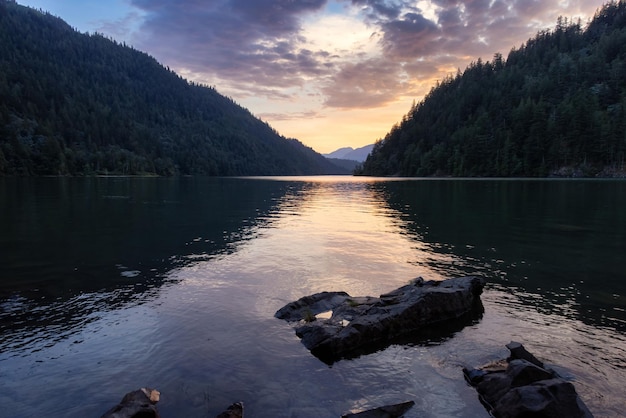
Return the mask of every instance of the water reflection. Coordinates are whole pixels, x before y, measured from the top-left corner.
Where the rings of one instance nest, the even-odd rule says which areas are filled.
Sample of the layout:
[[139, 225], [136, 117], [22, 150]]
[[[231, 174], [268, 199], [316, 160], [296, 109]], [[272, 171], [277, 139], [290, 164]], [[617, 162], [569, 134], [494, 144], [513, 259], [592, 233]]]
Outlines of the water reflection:
[[259, 232], [261, 239], [251, 242], [246, 251], [256, 251], [255, 269], [268, 272], [276, 268], [276, 253], [281, 255], [281, 265], [300, 275], [297, 285], [289, 284], [291, 293], [297, 300], [305, 289], [310, 289], [312, 293], [325, 290], [344, 290], [356, 295], [384, 293], [421, 274], [434, 278], [430, 270], [416, 268], [407, 262], [415, 251], [408, 237], [403, 234], [402, 220], [397, 218], [398, 212], [388, 206], [378, 191], [368, 187], [368, 183], [350, 181], [334, 183], [306, 179], [298, 189], [288, 191], [269, 215]]
[[[64, 339], [98, 317], [97, 312], [123, 308], [154, 299], [158, 288], [170, 280], [168, 273], [171, 269], [214, 256], [232, 253], [238, 245], [253, 237], [253, 231], [285, 191], [282, 183], [260, 183], [237, 179], [151, 178], [45, 178], [41, 179], [0, 179], [0, 337], [0, 347], [16, 350], [37, 349], [39, 342], [48, 340], [57, 341]], [[237, 193], [232, 193], [233, 184], [237, 186]]]
[[578, 319], [600, 325], [625, 330], [626, 280], [623, 272], [621, 256], [626, 245], [626, 213], [618, 208], [626, 206], [626, 182], [611, 181], [443, 180], [421, 182], [418, 186], [409, 182], [397, 182], [372, 186], [382, 188], [389, 206], [402, 213], [407, 230], [417, 246], [427, 246], [430, 257], [412, 260], [419, 265], [424, 264], [443, 275], [482, 274], [493, 282], [523, 289], [537, 297], [526, 302], [548, 313], [571, 315]]
[[[575, 381], [577, 388], [596, 416], [617, 416], [626, 408], [619, 384], [625, 378], [623, 325], [625, 285], [620, 262], [625, 244], [625, 218], [625, 183], [597, 182], [535, 182], [326, 178], [184, 179], [46, 179], [34, 180], [0, 179], [0, 349], [0, 402], [13, 418], [48, 414], [59, 416], [98, 416], [118, 400], [123, 392], [149, 384], [164, 393], [160, 408], [163, 416], [214, 416], [235, 400], [243, 400], [250, 416], [338, 416], [354, 408], [363, 409], [415, 399], [416, 405], [407, 417], [487, 416], [474, 391], [463, 382], [461, 367], [478, 365], [506, 355], [504, 345], [512, 339], [521, 340], [541, 358]], [[378, 295], [398, 287], [418, 275], [430, 280], [476, 273], [487, 276], [491, 283], [483, 296], [485, 312], [481, 320], [431, 343], [394, 344], [384, 350], [327, 367], [301, 345], [290, 326], [272, 317], [276, 309], [302, 296], [325, 290], [342, 290], [354, 295]]]

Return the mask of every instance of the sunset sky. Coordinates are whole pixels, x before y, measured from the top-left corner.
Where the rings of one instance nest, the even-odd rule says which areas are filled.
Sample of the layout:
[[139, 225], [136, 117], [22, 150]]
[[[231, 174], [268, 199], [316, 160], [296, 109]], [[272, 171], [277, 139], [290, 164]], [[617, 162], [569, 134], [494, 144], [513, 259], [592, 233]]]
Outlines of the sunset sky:
[[497, 51], [507, 56], [512, 47], [518, 47], [540, 30], [554, 28], [557, 17], [580, 18], [584, 25], [606, 0], [419, 0], [24, 0], [17, 0], [21, 4], [44, 10], [60, 17], [81, 32], [98, 32], [146, 52], [185, 78], [216, 87], [217, 91], [230, 97], [288, 137], [296, 138], [319, 152], [326, 153], [345, 146], [359, 147], [372, 143], [386, 134], [408, 111], [413, 101], [420, 101], [436, 82], [480, 58], [488, 62]]

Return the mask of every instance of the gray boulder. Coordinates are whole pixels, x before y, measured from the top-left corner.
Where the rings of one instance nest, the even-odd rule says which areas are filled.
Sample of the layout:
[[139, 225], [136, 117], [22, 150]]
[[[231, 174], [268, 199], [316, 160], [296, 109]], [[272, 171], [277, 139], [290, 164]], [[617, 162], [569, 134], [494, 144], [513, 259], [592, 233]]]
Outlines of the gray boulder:
[[[381, 349], [408, 336], [430, 336], [435, 328], [438, 333], [449, 334], [472, 322], [483, 312], [480, 295], [485, 284], [484, 278], [469, 276], [439, 281], [425, 281], [421, 278], [414, 279], [411, 283], [378, 297], [352, 297], [343, 292], [326, 292], [304, 297], [281, 308], [275, 315], [279, 319], [298, 322], [295, 328], [297, 336], [301, 338], [302, 342], [315, 356], [328, 363]], [[317, 318], [325, 311], [327, 319]]]
[[546, 367], [519, 343], [512, 342], [507, 345], [511, 353], [510, 357], [505, 361], [490, 364], [477, 369], [464, 369], [465, 377], [471, 385], [475, 386], [481, 400], [490, 414], [498, 418], [557, 417], [588, 418], [593, 416], [577, 393], [573, 384], [563, 379], [553, 370]]

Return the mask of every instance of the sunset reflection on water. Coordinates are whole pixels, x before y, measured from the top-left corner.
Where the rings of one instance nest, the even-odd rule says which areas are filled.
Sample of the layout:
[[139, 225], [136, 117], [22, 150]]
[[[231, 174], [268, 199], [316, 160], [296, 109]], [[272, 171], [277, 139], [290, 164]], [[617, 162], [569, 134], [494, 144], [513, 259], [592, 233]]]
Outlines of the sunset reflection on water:
[[[407, 223], [412, 222], [387, 204], [384, 188], [376, 187], [382, 181], [376, 178], [358, 182], [354, 177], [347, 177], [345, 182], [322, 179], [301, 179], [305, 185], [289, 191], [277, 203], [276, 207], [259, 227], [260, 238], [250, 242], [247, 251], [257, 251], [257, 259], [271, 259], [280, 254], [285, 265], [306, 275], [309, 289], [315, 292], [325, 290], [342, 290], [359, 294], [379, 294], [390, 290], [418, 276], [428, 279], [439, 280], [449, 277], [437, 269], [436, 265], [451, 265], [458, 262], [453, 255], [434, 252], [429, 244], [420, 240], [419, 233], [407, 233]], [[276, 268], [270, 262], [269, 269]]]
[[[214, 416], [232, 402], [243, 400], [250, 416], [339, 416], [348, 411], [413, 400], [417, 403], [407, 417], [488, 416], [473, 389], [466, 385], [460, 370], [506, 356], [504, 345], [514, 338], [573, 382], [596, 416], [615, 416], [626, 408], [619, 383], [626, 378], [626, 356], [623, 266], [624, 230], [626, 183], [426, 179], [376, 179], [349, 177], [301, 177], [293, 178], [65, 179], [8, 182], [3, 196], [17, 196], [30, 189], [29, 197], [1, 207], [9, 222], [1, 223], [5, 277], [0, 284], [0, 402], [12, 417], [27, 417], [53, 410], [60, 416], [97, 416], [112, 406], [125, 392], [146, 385], [158, 388], [163, 395], [159, 407], [163, 416]], [[469, 274], [482, 275], [488, 282], [482, 297], [485, 312], [478, 321], [434, 339], [418, 339], [327, 367], [305, 349], [289, 324], [274, 318], [275, 311], [289, 302], [320, 291], [345, 291], [354, 296], [377, 296], [403, 285], [417, 276], [437, 280]], [[77, 214], [71, 228], [35, 228], [20, 216], [28, 212], [36, 226], [65, 222], [67, 207]], [[9, 243], [28, 241], [28, 252]], [[580, 197], [587, 204], [572, 205]], [[101, 198], [121, 195], [129, 199]]]

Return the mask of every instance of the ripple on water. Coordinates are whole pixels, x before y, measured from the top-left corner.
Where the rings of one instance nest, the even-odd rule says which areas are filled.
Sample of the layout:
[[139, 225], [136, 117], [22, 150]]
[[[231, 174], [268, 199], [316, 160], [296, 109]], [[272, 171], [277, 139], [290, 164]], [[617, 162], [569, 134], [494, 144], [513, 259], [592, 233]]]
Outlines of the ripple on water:
[[[163, 394], [159, 407], [163, 416], [214, 416], [235, 400], [243, 400], [249, 416], [338, 416], [352, 409], [366, 409], [384, 404], [416, 400], [407, 417], [487, 416], [473, 389], [466, 385], [461, 372], [463, 366], [476, 366], [507, 356], [506, 343], [519, 339], [534, 353], [571, 380], [596, 416], [619, 416], [626, 408], [621, 383], [626, 380], [623, 296], [621, 256], [623, 239], [618, 230], [579, 233], [571, 228], [593, 211], [600, 225], [617, 225], [623, 215], [605, 212], [606, 202], [626, 196], [612, 188], [604, 195], [586, 199], [578, 214], [569, 202], [581, 200], [579, 191], [552, 200], [553, 190], [545, 194], [517, 193], [517, 185], [551, 185], [555, 182], [446, 181], [442, 180], [376, 182], [348, 177], [344, 179], [293, 179], [263, 192], [276, 179], [248, 181], [244, 190], [229, 186], [242, 179], [166, 179], [178, 185], [196, 184], [198, 193], [163, 186], [166, 195], [130, 199], [118, 218], [107, 218], [108, 212], [89, 218], [116, 220], [126, 226], [118, 230], [84, 223], [83, 229], [109, 238], [103, 242], [120, 244], [83, 248], [83, 235], [72, 236], [81, 244], [73, 248], [81, 257], [68, 263], [72, 267], [95, 255], [98, 264], [88, 276], [78, 271], [74, 280], [66, 281], [62, 269], [45, 267], [59, 264], [69, 251], [55, 252], [45, 261], [31, 256], [12, 261], [15, 270], [36, 277], [42, 272], [59, 280], [39, 281], [52, 296], [42, 301], [19, 296], [31, 283], [17, 283], [19, 292], [0, 303], [0, 405], [14, 417], [39, 416], [43, 410], [57, 416], [96, 416], [114, 404], [124, 392], [143, 386], [156, 386]], [[418, 275], [431, 279], [477, 273], [493, 279], [483, 295], [485, 312], [481, 320], [441, 340], [392, 346], [376, 353], [326, 366], [303, 348], [291, 325], [272, 317], [275, 311], [288, 302], [319, 291], [340, 289], [354, 295], [377, 295], [399, 287]], [[165, 278], [153, 286], [152, 256], [162, 261]], [[568, 228], [545, 226], [546, 213]], [[133, 205], [142, 201], [166, 202], [172, 199], [177, 205]], [[136, 263], [118, 260], [119, 252], [127, 252]], [[132, 190], [109, 190], [105, 195], [128, 195]], [[74, 287], [61, 298], [56, 298], [59, 287]], [[580, 257], [583, 239], [585, 263], [570, 263]], [[98, 199], [108, 211], [116, 202]], [[614, 242], [599, 252], [590, 248]], [[601, 276], [603, 286], [590, 280]], [[25, 230], [37, 224], [29, 219]], [[582, 264], [593, 266], [578, 273]], [[79, 213], [60, 209], [57, 213]]]
[[579, 320], [574, 310], [568, 309], [567, 303], [563, 306], [555, 306], [553, 310], [547, 310], [540, 306], [541, 298], [521, 292], [504, 291], [498, 289], [486, 291], [483, 296], [486, 314], [477, 328], [478, 332], [475, 338], [482, 337], [490, 344], [505, 343], [509, 340], [521, 341], [533, 353], [564, 376], [572, 380], [581, 396], [596, 416], [618, 416], [626, 407], [626, 400], [614, 391], [626, 377], [626, 337], [613, 328], [587, 324]]

